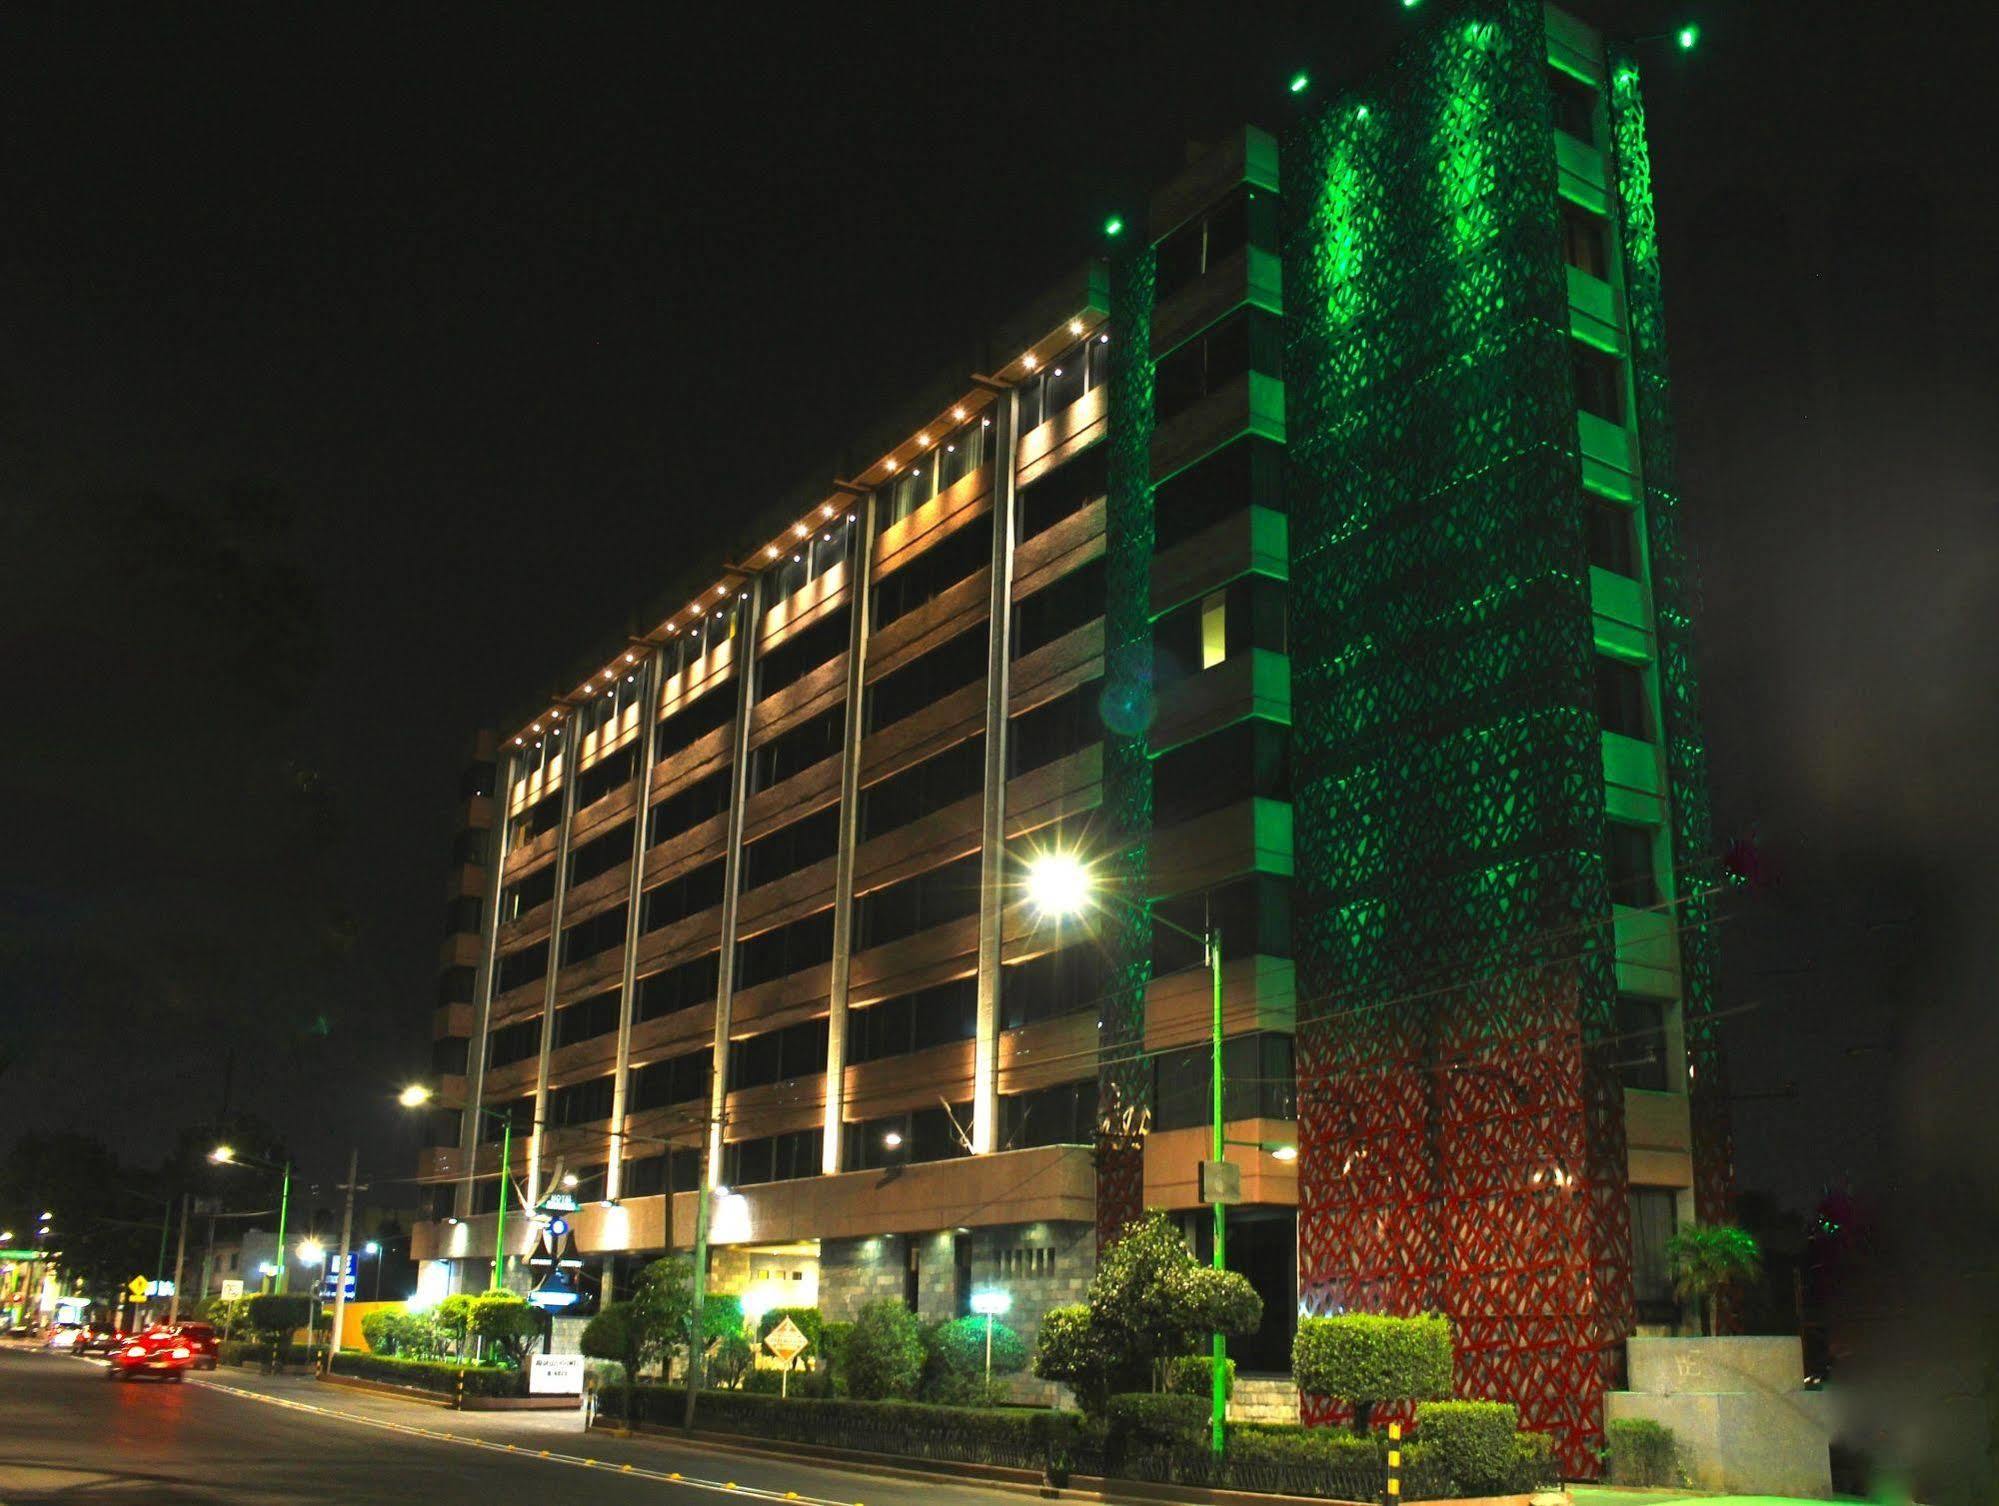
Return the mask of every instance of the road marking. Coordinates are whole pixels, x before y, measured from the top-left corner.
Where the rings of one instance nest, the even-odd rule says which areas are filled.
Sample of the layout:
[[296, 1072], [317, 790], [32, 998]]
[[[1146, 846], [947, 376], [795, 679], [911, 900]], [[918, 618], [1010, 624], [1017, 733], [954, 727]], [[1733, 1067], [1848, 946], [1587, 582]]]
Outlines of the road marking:
[[[354, 1414], [311, 1403], [259, 1393], [216, 1382], [190, 1378], [191, 1384], [259, 1403], [404, 1435], [420, 1437], [491, 1452], [520, 1453], [516, 1445]], [[737, 1484], [687, 1476], [678, 1471], [657, 1471], [626, 1463], [619, 1473], [712, 1492], [772, 1501], [798, 1501], [810, 1506], [849, 1506], [844, 1501]], [[580, 1456], [539, 1449], [535, 1458], [579, 1468], [593, 1468], [597, 1461]]]

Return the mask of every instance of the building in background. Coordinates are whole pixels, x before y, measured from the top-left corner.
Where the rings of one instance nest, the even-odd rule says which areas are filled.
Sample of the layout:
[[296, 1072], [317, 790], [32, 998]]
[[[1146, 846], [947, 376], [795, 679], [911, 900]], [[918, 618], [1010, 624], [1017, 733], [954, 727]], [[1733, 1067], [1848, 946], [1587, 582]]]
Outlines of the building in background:
[[[477, 1287], [491, 1269], [502, 1127], [511, 1124], [508, 1250], [524, 1256], [536, 1235], [519, 1208], [574, 1178], [573, 1246], [616, 1290], [635, 1261], [691, 1245], [697, 1179], [710, 1168], [717, 1282], [771, 1303], [807, 1291], [834, 1317], [886, 1294], [935, 1319], [965, 1313], [974, 1287], [1005, 1287], [1020, 1328], [1084, 1292], [1101, 1243], [1147, 1206], [1177, 1210], [1205, 1253], [1196, 1175], [1207, 1141], [1209, 987], [1199, 948], [1141, 913], [1222, 931], [1228, 1121], [1244, 1180], [1228, 1254], [1265, 1295], [1265, 1326], [1234, 1350], [1246, 1369], [1285, 1369], [1297, 1312], [1445, 1310], [1458, 1322], [1462, 1389], [1514, 1399], [1583, 1474], [1628, 1332], [1675, 1317], [1655, 1282], [1674, 1223], [1726, 1207], [1728, 1150], [1711, 1016], [1710, 853], [1685, 561], [1678, 539], [1654, 229], [1635, 63], [1578, 22], [1524, 0], [1440, 7], [1388, 68], [1272, 135], [1245, 128], [1160, 191], [1092, 262], [853, 450], [851, 466], [766, 511], [671, 586], [670, 606], [501, 738], [494, 866], [479, 870], [479, 940], [455, 946], [438, 1028], [444, 1104], [423, 1172], [438, 1191], [415, 1254]], [[1017, 878], [1042, 851], [1081, 854], [1109, 895], [1089, 921], [1057, 926], [1028, 911]]]

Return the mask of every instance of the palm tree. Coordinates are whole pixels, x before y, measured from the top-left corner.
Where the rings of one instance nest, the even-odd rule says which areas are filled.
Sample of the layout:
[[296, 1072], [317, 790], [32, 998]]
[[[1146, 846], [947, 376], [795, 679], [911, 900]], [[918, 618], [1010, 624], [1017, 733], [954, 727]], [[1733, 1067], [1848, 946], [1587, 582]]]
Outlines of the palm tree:
[[1722, 1291], [1757, 1280], [1762, 1270], [1760, 1249], [1754, 1236], [1737, 1225], [1690, 1225], [1669, 1237], [1665, 1249], [1677, 1298], [1699, 1302], [1705, 1312], [1707, 1333], [1718, 1334], [1719, 1301]]

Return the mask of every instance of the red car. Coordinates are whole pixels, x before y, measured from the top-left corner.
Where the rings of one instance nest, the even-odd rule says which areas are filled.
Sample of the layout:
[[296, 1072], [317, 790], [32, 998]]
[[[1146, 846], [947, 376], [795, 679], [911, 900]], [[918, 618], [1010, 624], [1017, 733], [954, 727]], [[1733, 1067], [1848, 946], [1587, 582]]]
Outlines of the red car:
[[144, 1374], [157, 1374], [176, 1382], [182, 1381], [193, 1362], [194, 1350], [175, 1330], [151, 1329], [134, 1336], [126, 1343], [111, 1353], [106, 1373], [109, 1379], [123, 1380]]
[[205, 1322], [190, 1322], [181, 1324], [174, 1330], [192, 1352], [192, 1368], [212, 1370], [217, 1368], [219, 1336], [213, 1325]]

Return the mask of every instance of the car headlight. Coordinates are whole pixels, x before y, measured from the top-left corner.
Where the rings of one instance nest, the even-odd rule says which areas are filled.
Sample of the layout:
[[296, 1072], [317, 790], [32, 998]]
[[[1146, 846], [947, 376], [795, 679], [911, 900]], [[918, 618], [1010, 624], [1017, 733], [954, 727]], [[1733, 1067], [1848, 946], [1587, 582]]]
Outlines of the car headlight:
[[186, 1347], [172, 1349], [172, 1357], [176, 1359], [186, 1359], [190, 1357], [190, 1352]]
[[132, 1346], [125, 1351], [127, 1356], [133, 1358], [143, 1358], [146, 1352], [142, 1346]]

